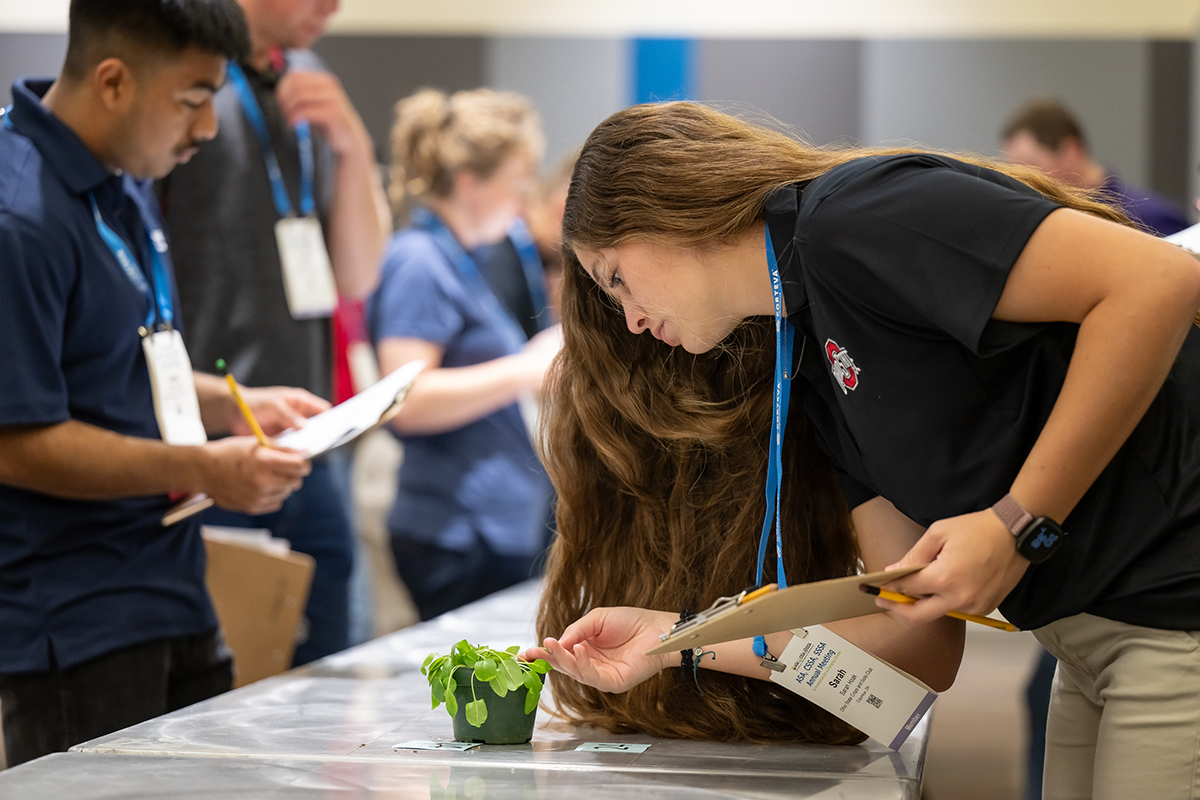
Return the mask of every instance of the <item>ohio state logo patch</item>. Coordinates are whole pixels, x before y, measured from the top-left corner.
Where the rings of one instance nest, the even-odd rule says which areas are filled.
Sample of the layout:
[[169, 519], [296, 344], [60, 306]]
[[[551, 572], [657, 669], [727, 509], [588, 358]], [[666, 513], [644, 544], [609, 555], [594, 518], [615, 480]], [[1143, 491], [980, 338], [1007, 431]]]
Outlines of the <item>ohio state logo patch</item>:
[[831, 339], [826, 339], [825, 350], [830, 363], [832, 373], [844, 394], [857, 388], [861, 370], [849, 355], [848, 352]]

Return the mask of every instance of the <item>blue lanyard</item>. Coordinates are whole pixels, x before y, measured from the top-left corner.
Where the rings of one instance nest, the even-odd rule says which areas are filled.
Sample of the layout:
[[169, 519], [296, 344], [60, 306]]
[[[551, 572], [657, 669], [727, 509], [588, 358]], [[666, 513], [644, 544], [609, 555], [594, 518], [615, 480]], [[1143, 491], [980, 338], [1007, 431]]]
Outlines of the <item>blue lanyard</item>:
[[[168, 250], [166, 239], [160, 227], [155, 223], [141, 203], [135, 201], [149, 240], [154, 286], [153, 291], [147, 282], [132, 251], [120, 236], [104, 222], [93, 192], [89, 192], [88, 196], [97, 230], [102, 239], [112, 252], [127, 277], [148, 302], [147, 314], [143, 327], [150, 332], [160, 314], [163, 325], [170, 327], [173, 322], [170, 280], [162, 257]], [[0, 110], [4, 126], [10, 130], [15, 130], [11, 118], [12, 106]]]
[[[264, 158], [278, 214], [281, 218], [293, 216], [293, 209], [289, 199], [278, 160], [271, 144], [269, 132], [259, 103], [241, 67], [230, 61], [227, 68], [228, 77], [238, 95], [241, 106], [259, 142]], [[300, 156], [300, 211], [303, 216], [312, 216], [315, 209], [313, 189], [314, 155], [310, 129], [307, 121], [302, 120], [295, 125]]]
[[468, 285], [474, 295], [501, 329], [509, 349], [514, 352], [520, 349], [526, 341], [524, 331], [503, 307], [484, 279], [473, 259], [466, 253], [452, 233], [438, 217], [426, 208], [416, 208], [411, 215], [411, 222], [414, 227], [430, 233], [441, 251]]
[[[781, 590], [787, 586], [782, 548], [780, 502], [783, 469], [782, 460], [782, 446], [789, 405], [791, 382], [791, 357], [796, 329], [783, 314], [781, 278], [768, 227], [764, 225], [766, 253], [770, 272], [774, 304], [776, 343], [775, 376], [773, 399], [772, 427], [769, 445], [768, 466], [766, 482], [766, 511], [759, 544], [756, 578], [756, 584], [762, 585], [766, 551], [771, 532], [771, 523], [774, 518], [778, 586]], [[761, 658], [766, 655], [765, 637], [759, 636], [754, 638], [754, 653]]]
[[146, 298], [148, 306], [147, 316], [144, 325], [147, 331], [152, 331], [157, 316], [165, 326], [170, 327], [173, 321], [170, 281], [162, 256], [167, 252], [166, 240], [160, 228], [152, 225], [143, 208], [139, 207], [149, 242], [152, 268], [153, 290], [146, 280], [131, 249], [123, 239], [105, 223], [101, 215], [94, 193], [89, 191], [88, 195], [97, 230], [102, 239], [112, 252], [127, 277], [137, 290]]
[[517, 219], [509, 229], [508, 236], [515, 248], [520, 259], [536, 318], [538, 330], [543, 330], [551, 324], [551, 317], [545, 289], [545, 277], [544, 268], [532, 237], [523, 220]]

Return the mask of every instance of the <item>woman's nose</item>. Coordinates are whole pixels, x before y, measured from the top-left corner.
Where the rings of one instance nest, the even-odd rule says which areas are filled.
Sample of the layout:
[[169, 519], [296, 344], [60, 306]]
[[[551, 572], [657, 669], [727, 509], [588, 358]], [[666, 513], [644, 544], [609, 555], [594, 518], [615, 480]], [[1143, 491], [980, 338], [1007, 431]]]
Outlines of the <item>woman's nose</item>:
[[628, 328], [633, 334], [639, 334], [650, 327], [650, 321], [641, 310], [636, 307], [633, 303], [627, 302], [623, 304], [623, 310], [625, 314]]

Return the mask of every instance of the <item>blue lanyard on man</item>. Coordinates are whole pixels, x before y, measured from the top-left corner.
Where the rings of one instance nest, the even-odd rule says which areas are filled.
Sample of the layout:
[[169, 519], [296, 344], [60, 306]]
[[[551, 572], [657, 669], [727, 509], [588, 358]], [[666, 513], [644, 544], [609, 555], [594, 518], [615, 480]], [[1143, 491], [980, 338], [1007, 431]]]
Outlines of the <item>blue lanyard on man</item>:
[[[770, 536], [772, 518], [775, 523], [776, 567], [778, 589], [787, 587], [785, 572], [781, 532], [780, 501], [783, 469], [782, 458], [782, 445], [789, 405], [791, 382], [791, 360], [795, 334], [794, 326], [783, 314], [782, 289], [780, 273], [771, 239], [769, 228], [765, 227], [765, 244], [774, 302], [776, 350], [772, 419], [766, 486], [766, 511], [759, 544], [756, 578], [756, 584], [762, 585], [766, 551]], [[761, 658], [767, 654], [764, 636], [756, 636], [753, 645], [754, 653]]]
[[170, 279], [164, 263], [164, 255], [167, 251], [167, 242], [160, 227], [150, 218], [141, 204], [137, 203], [149, 244], [153, 289], [148, 283], [131, 248], [103, 219], [94, 193], [89, 191], [88, 196], [97, 230], [101, 238], [112, 252], [126, 276], [134, 286], [147, 300], [148, 310], [142, 329], [143, 336], [154, 332], [156, 320], [163, 328], [172, 328], [173, 314]]
[[502, 331], [509, 349], [514, 352], [522, 347], [526, 341], [525, 333], [513, 316], [505, 310], [483, 277], [474, 261], [465, 251], [449, 229], [436, 215], [426, 208], [416, 208], [411, 215], [412, 226], [430, 233], [441, 251], [468, 285], [475, 296]]
[[[153, 289], [148, 283], [132, 250], [123, 239], [104, 222], [94, 193], [89, 191], [88, 197], [99, 236], [112, 252], [125, 275], [146, 300], [148, 307], [142, 333], [147, 336], [154, 331], [156, 321], [164, 327], [169, 329], [173, 324], [173, 313], [170, 277], [165, 266], [164, 257], [168, 250], [167, 241], [160, 226], [142, 202], [135, 200], [149, 243]], [[11, 131], [15, 131], [11, 116], [12, 105], [0, 110], [4, 127]]]
[[[270, 136], [262, 110], [242, 68], [236, 62], [228, 62], [227, 75], [237, 94], [244, 113], [259, 143], [266, 165], [275, 204], [280, 217], [285, 218], [293, 215], [293, 208], [287, 193], [279, 163], [271, 143]], [[308, 121], [302, 120], [295, 125], [300, 156], [300, 214], [305, 217], [314, 215], [315, 207], [313, 184], [314, 161], [312, 140]]]
[[[151, 262], [151, 279], [154, 285], [152, 290], [131, 249], [123, 239], [104, 222], [94, 193], [89, 191], [88, 197], [99, 236], [112, 252], [126, 276], [147, 302], [148, 308], [142, 331], [144, 336], [153, 333], [156, 321], [166, 328], [173, 327], [173, 313], [170, 278], [164, 263], [164, 256], [168, 249], [166, 238], [157, 222], [140, 201], [135, 201], [148, 239]], [[10, 130], [15, 130], [11, 118], [12, 105], [0, 111], [4, 126]]]

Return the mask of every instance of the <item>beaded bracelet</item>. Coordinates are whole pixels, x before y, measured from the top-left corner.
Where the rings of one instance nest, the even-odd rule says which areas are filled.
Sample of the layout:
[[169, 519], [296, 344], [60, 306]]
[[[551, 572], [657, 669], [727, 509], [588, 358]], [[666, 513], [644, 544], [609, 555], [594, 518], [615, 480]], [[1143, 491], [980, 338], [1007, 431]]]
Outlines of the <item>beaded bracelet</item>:
[[[681, 659], [680, 665], [683, 676], [695, 679], [694, 651], [691, 647], [680, 651]], [[691, 618], [695, 617], [695, 613], [685, 607], [680, 613], [680, 623], [685, 622]]]

